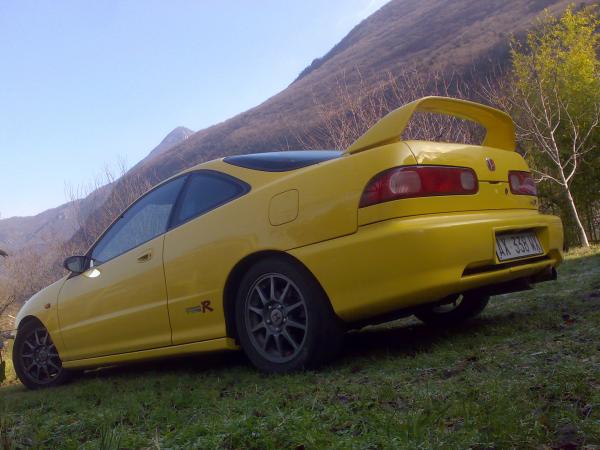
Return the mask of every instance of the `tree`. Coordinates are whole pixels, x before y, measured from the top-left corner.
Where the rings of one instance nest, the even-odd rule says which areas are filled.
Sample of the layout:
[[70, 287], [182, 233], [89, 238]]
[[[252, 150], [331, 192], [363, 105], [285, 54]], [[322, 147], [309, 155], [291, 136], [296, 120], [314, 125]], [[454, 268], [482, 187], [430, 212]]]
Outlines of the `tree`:
[[[456, 97], [467, 99], [471, 98], [471, 91], [468, 84], [454, 73], [424, 72], [413, 69], [404, 70], [393, 74], [388, 72], [380, 74], [378, 78], [373, 80], [364, 80], [359, 70], [355, 69], [350, 75], [359, 81], [348, 82], [346, 75], [337, 80], [331, 101], [325, 104], [318, 98], [314, 99], [319, 120], [317, 126], [295, 136], [304, 148], [313, 149], [331, 148], [344, 150], [390, 111], [420, 98], [432, 95]], [[475, 123], [444, 115], [425, 113], [417, 113], [409, 123], [403, 134], [402, 139], [419, 139], [449, 142], [482, 143], [485, 129]]]
[[511, 47], [512, 71], [503, 96], [495, 100], [511, 112], [517, 125], [517, 134], [541, 187], [548, 183], [554, 185], [563, 198], [578, 231], [580, 243], [584, 246], [589, 246], [589, 241], [576, 200], [575, 186], [584, 173], [594, 173], [593, 161], [598, 159], [598, 134], [600, 122], [600, 62], [597, 56], [599, 37], [595, 32], [599, 24], [596, 7], [586, 8], [576, 12], [571, 5], [560, 18], [554, 18], [547, 12], [540, 20], [536, 29], [528, 34], [524, 43], [514, 40]]
[[[11, 307], [15, 300], [14, 296], [9, 295], [2, 289], [0, 292], [0, 319], [1, 319], [5, 312]], [[0, 257], [7, 257], [8, 255], [4, 250], [0, 249]], [[2, 319], [0, 321], [0, 325], [2, 325]], [[0, 329], [1, 331], [1, 326]]]

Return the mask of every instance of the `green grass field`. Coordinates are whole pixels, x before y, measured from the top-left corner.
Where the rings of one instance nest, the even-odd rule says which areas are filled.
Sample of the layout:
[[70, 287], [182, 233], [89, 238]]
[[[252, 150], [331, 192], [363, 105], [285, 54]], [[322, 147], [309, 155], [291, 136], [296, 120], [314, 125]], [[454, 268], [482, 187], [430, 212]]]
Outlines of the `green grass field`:
[[497, 448], [600, 448], [600, 398], [600, 247], [589, 251], [571, 252], [559, 272], [559, 281], [542, 284], [533, 291], [494, 298], [482, 316], [459, 329], [443, 330], [429, 328], [409, 319], [349, 334], [342, 357], [321, 371], [282, 376], [265, 376], [253, 370], [240, 353], [215, 355], [103, 370], [84, 374], [66, 387], [30, 393], [16, 382], [9, 366], [9, 382], [0, 388], [0, 448], [179, 448], [274, 449], [353, 448], [370, 449], [401, 448], [488, 449]]

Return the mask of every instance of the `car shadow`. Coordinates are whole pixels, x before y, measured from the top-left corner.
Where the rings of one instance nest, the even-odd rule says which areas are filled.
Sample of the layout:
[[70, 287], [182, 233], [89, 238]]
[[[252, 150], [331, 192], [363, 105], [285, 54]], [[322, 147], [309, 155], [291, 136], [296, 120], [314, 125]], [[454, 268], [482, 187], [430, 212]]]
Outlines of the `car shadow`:
[[[411, 357], [420, 352], [426, 352], [439, 343], [459, 337], [472, 335], [503, 323], [512, 323], [522, 315], [525, 320], [526, 312], [510, 312], [481, 317], [454, 327], [438, 327], [428, 326], [413, 319], [405, 319], [376, 326], [371, 326], [347, 333], [340, 358], [336, 361], [332, 361], [332, 370], [350, 363], [359, 366], [366, 360], [382, 355], [404, 357]], [[79, 375], [78, 379], [87, 379], [112, 377], [123, 378], [132, 378], [153, 373], [161, 374], [188, 373], [207, 374], [236, 369], [254, 371], [244, 354], [240, 352], [226, 352], [180, 357], [108, 367], [87, 371]]]
[[483, 332], [491, 326], [516, 321], [522, 313], [510, 312], [510, 313], [478, 318], [464, 323], [458, 326], [432, 326], [424, 324], [414, 319], [409, 319], [376, 326], [372, 326], [348, 333], [342, 355], [342, 359], [351, 358], [358, 359], [376, 356], [383, 353], [388, 355], [407, 356], [413, 356], [417, 353], [430, 350], [435, 345], [447, 340], [451, 340], [461, 336], [468, 336], [476, 333]]

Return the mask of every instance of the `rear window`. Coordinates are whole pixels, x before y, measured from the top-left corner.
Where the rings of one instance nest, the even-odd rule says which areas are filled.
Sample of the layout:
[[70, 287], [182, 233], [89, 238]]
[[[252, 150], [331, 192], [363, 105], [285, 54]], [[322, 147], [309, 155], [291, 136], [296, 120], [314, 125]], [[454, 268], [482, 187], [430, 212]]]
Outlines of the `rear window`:
[[278, 172], [289, 171], [320, 163], [340, 157], [342, 153], [341, 151], [334, 151], [318, 150], [316, 151], [289, 151], [262, 153], [243, 155], [231, 156], [224, 158], [224, 162], [237, 166], [249, 169], [273, 172]]
[[180, 200], [176, 208], [174, 219], [172, 226], [177, 226], [189, 220], [223, 205], [244, 194], [249, 191], [249, 186], [241, 181], [228, 175], [213, 171], [204, 170], [192, 174], [185, 187]]

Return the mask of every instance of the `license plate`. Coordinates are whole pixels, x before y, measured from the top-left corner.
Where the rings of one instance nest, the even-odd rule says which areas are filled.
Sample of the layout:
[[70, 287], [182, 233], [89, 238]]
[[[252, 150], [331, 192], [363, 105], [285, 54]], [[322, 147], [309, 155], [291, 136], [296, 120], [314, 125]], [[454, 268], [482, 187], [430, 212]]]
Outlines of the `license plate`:
[[496, 254], [499, 261], [504, 261], [543, 254], [543, 249], [539, 242], [536, 233], [532, 231], [527, 232], [507, 233], [496, 235]]

